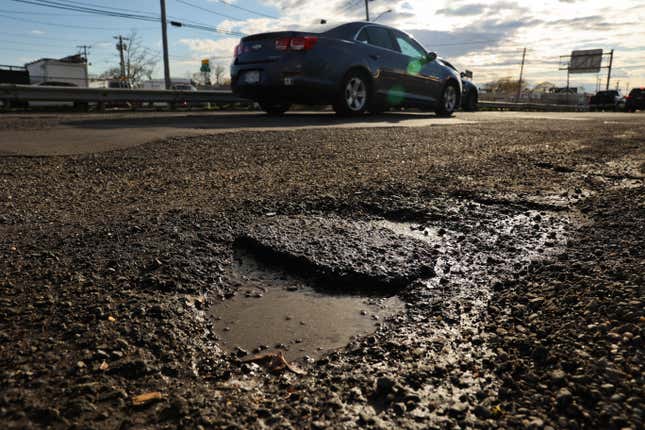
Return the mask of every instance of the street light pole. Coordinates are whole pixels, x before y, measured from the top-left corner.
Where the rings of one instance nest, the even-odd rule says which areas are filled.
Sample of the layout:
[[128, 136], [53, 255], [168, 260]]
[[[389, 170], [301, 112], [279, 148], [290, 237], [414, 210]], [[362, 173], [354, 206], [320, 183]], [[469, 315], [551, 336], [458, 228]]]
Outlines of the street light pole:
[[606, 86], [606, 90], [609, 90], [612, 69], [613, 63], [614, 50], [613, 48], [610, 52], [610, 57], [608, 69], [607, 79]]
[[365, 5], [366, 21], [370, 22], [369, 8], [369, 4], [368, 4], [370, 0], [365, 0]]
[[169, 65], [168, 45], [167, 34], [166, 8], [165, 0], [160, 0], [161, 12], [162, 39], [163, 47], [164, 74], [165, 81], [165, 85], [166, 89], [170, 89], [171, 83]]
[[388, 13], [391, 13], [392, 11], [392, 9], [388, 9], [390, 10], [387, 10], [378, 15], [372, 22], [376, 22], [377, 21], [383, 16]]

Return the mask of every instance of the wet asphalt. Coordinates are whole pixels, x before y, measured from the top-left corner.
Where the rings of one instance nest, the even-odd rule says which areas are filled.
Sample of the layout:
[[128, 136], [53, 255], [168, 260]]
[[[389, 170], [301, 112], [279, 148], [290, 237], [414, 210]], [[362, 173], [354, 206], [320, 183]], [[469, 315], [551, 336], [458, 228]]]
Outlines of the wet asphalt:
[[[0, 149], [0, 325], [0, 420], [6, 428], [492, 428], [641, 428], [643, 405], [642, 373], [644, 196], [645, 128], [641, 115], [481, 113], [454, 123], [388, 127], [363, 123], [324, 128], [205, 131], [184, 137], [153, 136], [156, 140], [134, 146], [118, 141], [101, 150], [57, 156]], [[265, 299], [256, 286], [281, 289], [276, 302], [289, 318], [289, 288], [276, 279], [331, 296], [340, 293], [370, 301], [393, 296], [402, 304], [373, 323], [369, 332], [351, 337], [347, 345], [287, 364], [279, 353], [298, 349], [295, 335], [278, 345], [259, 345], [257, 350], [229, 345], [216, 309], [224, 303]], [[7, 116], [1, 119], [3, 140], [15, 148], [17, 132], [62, 141], [72, 118]], [[255, 260], [253, 274], [239, 269], [239, 253]], [[332, 314], [315, 318], [333, 322]]]

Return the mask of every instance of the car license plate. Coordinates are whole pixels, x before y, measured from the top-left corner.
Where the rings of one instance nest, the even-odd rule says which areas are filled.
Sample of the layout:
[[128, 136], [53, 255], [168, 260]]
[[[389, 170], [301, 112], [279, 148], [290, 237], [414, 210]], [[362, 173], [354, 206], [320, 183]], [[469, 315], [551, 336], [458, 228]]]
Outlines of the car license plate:
[[258, 71], [248, 71], [243, 74], [242, 79], [244, 83], [249, 84], [255, 84], [259, 83], [260, 79], [260, 72]]

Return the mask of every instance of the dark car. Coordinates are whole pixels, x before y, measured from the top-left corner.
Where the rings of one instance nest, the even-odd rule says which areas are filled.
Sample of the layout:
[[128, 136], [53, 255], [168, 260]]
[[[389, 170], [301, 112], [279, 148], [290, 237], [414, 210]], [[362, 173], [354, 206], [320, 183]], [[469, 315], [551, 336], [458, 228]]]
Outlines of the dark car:
[[589, 110], [594, 111], [598, 110], [599, 111], [607, 110], [618, 111], [623, 109], [625, 101], [624, 99], [618, 90], [608, 90], [604, 91], [600, 91], [590, 98], [589, 103]]
[[336, 112], [343, 115], [357, 115], [369, 111], [373, 113], [381, 112], [392, 106], [431, 108], [439, 115], [451, 115], [460, 103], [462, 87], [459, 73], [436, 59], [436, 54], [427, 51], [410, 35], [390, 27], [366, 22], [355, 22], [332, 27], [321, 26], [313, 31], [290, 31], [258, 34], [244, 37], [235, 50], [235, 60], [231, 67], [231, 83], [234, 94], [257, 101], [264, 110], [271, 114], [281, 114], [288, 110], [292, 103], [317, 105], [332, 104]]
[[469, 80], [463, 79], [462, 82], [463, 89], [462, 96], [462, 100], [461, 104], [462, 110], [472, 112], [477, 111], [478, 107], [478, 88], [473, 82]]
[[626, 98], [626, 110], [629, 112], [634, 112], [637, 110], [645, 110], [645, 88], [633, 88], [629, 94]]
[[[478, 104], [478, 87], [472, 82], [473, 74], [471, 70], [465, 70], [459, 73], [461, 78], [462, 86], [461, 106], [462, 110], [473, 112], [477, 110]], [[436, 59], [456, 72], [458, 72], [458, 69], [445, 59], [443, 58]]]

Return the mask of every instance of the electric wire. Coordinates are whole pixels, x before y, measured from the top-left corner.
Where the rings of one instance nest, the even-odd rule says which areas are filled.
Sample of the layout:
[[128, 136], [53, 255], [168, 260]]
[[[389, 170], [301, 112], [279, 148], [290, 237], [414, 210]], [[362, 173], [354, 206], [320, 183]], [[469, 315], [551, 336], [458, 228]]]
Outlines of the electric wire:
[[279, 19], [279, 17], [278, 17], [261, 12], [256, 11], [234, 4], [224, 0], [213, 0], [224, 5], [244, 11], [255, 15], [273, 19]]
[[228, 19], [234, 20], [237, 21], [242, 21], [243, 19], [231, 16], [231, 15], [224, 14], [195, 4], [184, 0], [175, 0], [176, 2], [208, 13]]

